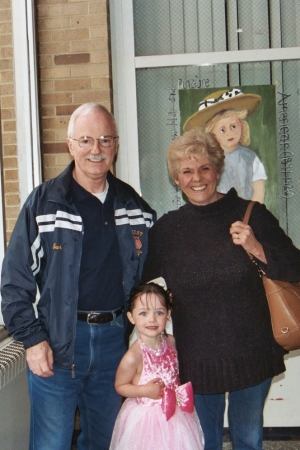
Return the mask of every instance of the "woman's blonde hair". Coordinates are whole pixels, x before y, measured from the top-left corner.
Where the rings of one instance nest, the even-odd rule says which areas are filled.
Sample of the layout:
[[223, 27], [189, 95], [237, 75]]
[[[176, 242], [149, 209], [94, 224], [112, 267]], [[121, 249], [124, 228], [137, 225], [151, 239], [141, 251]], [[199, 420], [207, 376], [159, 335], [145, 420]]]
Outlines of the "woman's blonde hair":
[[168, 167], [170, 175], [174, 181], [178, 181], [180, 162], [191, 159], [199, 159], [202, 157], [208, 157], [215, 167], [217, 172], [220, 174], [224, 164], [224, 152], [216, 138], [211, 133], [207, 133], [201, 128], [195, 128], [186, 132], [180, 137], [174, 140], [168, 149], [167, 154]]
[[241, 123], [242, 130], [241, 134], [240, 143], [243, 146], [248, 147], [250, 144], [250, 132], [248, 123], [244, 120], [247, 116], [248, 114], [248, 110], [229, 109], [225, 110], [218, 113], [214, 116], [206, 123], [205, 127], [205, 131], [207, 132], [211, 132], [215, 125], [219, 120], [223, 118], [227, 118], [232, 115], [235, 115], [240, 119]]

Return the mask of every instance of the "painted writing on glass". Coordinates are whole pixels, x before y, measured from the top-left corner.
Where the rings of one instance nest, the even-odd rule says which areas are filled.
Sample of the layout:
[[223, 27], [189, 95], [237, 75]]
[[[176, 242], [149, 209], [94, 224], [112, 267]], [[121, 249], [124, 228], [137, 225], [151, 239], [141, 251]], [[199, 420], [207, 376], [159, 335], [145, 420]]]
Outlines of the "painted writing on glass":
[[[176, 88], [168, 88], [168, 96], [169, 108], [167, 116], [167, 126], [169, 126], [171, 130], [171, 137], [172, 141], [178, 137], [178, 120], [177, 113], [175, 105], [176, 101]], [[177, 185], [173, 183], [172, 199], [172, 203], [175, 209], [177, 209], [181, 206], [182, 202], [181, 192]]]
[[287, 199], [293, 197], [295, 193], [294, 190], [292, 176], [292, 170], [293, 154], [290, 148], [289, 138], [288, 115], [288, 104], [285, 100], [292, 95], [279, 92], [277, 93], [282, 96], [278, 103], [281, 109], [279, 112], [279, 138], [280, 150], [278, 156], [280, 160], [280, 171], [283, 180], [282, 187], [282, 192], [280, 192], [280, 196]]
[[171, 132], [172, 140], [176, 139], [178, 135], [178, 129], [177, 131], [178, 126], [178, 122], [177, 113], [175, 106], [176, 98], [176, 89], [174, 88], [169, 88], [168, 91], [168, 96], [169, 108], [167, 118], [167, 126], [171, 126]]
[[196, 76], [192, 79], [189, 79], [184, 81], [183, 79], [178, 79], [178, 89], [191, 89], [208, 88], [209, 86], [209, 80], [208, 78], [204, 79], [199, 79], [198, 75], [194, 75]]

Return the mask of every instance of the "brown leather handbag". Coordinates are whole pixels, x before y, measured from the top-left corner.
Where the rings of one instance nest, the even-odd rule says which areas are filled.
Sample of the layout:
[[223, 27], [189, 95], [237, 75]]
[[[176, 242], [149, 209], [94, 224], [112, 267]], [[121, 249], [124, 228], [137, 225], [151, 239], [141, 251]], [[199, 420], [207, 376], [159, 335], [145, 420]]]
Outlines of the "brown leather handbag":
[[[287, 351], [299, 349], [300, 347], [300, 283], [293, 283], [269, 279], [257, 263], [252, 254], [247, 252], [251, 260], [257, 267], [259, 274], [262, 279], [268, 302], [270, 313], [273, 332], [276, 342]], [[246, 224], [248, 223], [252, 208], [255, 202], [251, 201], [247, 208], [243, 222]]]

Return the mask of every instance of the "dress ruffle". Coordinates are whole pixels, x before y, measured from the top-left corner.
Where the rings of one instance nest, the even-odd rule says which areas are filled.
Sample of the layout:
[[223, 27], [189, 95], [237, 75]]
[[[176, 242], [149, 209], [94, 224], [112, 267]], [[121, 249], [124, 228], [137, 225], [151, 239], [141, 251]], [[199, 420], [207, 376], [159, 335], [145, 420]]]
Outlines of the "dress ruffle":
[[110, 450], [131, 450], [135, 449], [140, 450], [203, 450], [204, 444], [202, 431], [199, 420], [195, 412], [191, 413], [183, 412], [178, 406], [175, 413], [168, 421], [163, 413], [159, 402], [153, 405], [138, 403], [135, 398], [130, 398], [125, 401], [116, 422], [114, 431], [111, 443]]

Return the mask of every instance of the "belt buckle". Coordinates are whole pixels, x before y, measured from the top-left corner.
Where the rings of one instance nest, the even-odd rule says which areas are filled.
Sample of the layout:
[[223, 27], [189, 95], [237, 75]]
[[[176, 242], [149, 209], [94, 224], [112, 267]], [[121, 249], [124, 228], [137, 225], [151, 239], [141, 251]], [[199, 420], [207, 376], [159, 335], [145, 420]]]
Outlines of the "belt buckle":
[[96, 316], [101, 315], [101, 313], [91, 312], [92, 313], [88, 313], [87, 316], [87, 323], [91, 325], [98, 325], [98, 323], [96, 322], [90, 322], [90, 316]]

